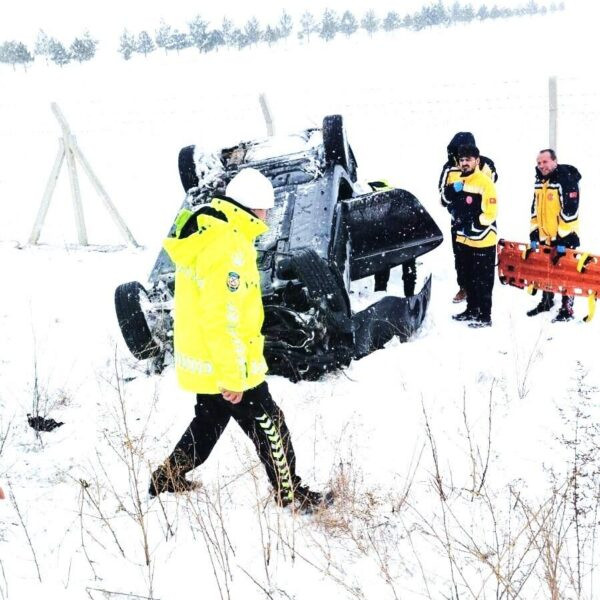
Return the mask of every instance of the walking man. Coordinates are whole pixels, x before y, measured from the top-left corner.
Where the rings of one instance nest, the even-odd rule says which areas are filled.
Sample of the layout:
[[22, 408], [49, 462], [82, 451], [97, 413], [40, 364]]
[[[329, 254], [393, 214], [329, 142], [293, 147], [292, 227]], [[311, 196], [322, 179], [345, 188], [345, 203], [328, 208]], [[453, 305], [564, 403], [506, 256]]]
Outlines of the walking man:
[[260, 334], [264, 316], [255, 242], [255, 238], [267, 231], [265, 222], [267, 211], [274, 206], [274, 192], [271, 182], [257, 170], [245, 167], [227, 185], [225, 196], [217, 197], [187, 218], [178, 218], [176, 236], [165, 240], [164, 247], [176, 266], [174, 347], [177, 376], [181, 387], [196, 394], [195, 416], [168, 458], [152, 475], [149, 492], [152, 497], [164, 492], [179, 492], [193, 489], [196, 485], [184, 475], [206, 460], [232, 417], [252, 440], [274, 489], [277, 502], [283, 506], [291, 504], [303, 509], [329, 503], [331, 498], [302, 485], [295, 471], [295, 454], [283, 413], [272, 399], [265, 378], [267, 367], [263, 354], [264, 337]]

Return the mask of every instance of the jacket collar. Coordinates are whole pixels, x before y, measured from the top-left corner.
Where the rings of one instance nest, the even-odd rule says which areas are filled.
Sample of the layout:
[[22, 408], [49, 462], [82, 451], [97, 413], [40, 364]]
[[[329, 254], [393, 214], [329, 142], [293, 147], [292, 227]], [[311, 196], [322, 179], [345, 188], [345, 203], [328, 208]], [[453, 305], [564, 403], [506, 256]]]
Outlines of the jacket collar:
[[228, 222], [234, 230], [238, 230], [246, 237], [252, 241], [262, 234], [268, 231], [268, 226], [250, 210], [227, 196], [220, 196], [212, 199], [210, 206], [216, 210], [220, 211], [225, 214]]

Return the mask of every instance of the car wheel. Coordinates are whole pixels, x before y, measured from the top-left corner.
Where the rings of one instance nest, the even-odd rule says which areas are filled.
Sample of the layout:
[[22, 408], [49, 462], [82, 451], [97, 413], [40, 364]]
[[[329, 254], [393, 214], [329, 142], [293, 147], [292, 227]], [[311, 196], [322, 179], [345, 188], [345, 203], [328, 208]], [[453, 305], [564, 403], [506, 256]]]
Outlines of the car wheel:
[[137, 359], [143, 360], [161, 355], [161, 347], [154, 337], [148, 324], [142, 305], [150, 302], [147, 292], [139, 282], [134, 281], [120, 285], [115, 289], [115, 308], [120, 329], [124, 339], [130, 351]]
[[342, 317], [350, 317], [350, 304], [348, 295], [343, 283], [342, 278], [337, 269], [331, 268], [313, 249], [302, 249], [294, 254], [291, 261], [294, 270], [299, 280], [306, 286], [309, 296], [315, 300], [323, 300], [330, 311]]
[[196, 172], [196, 168], [194, 160], [194, 155], [195, 145], [190, 146], [187, 146], [181, 149], [179, 153], [178, 162], [179, 172], [182, 185], [186, 193], [192, 188], [199, 186], [199, 180]]

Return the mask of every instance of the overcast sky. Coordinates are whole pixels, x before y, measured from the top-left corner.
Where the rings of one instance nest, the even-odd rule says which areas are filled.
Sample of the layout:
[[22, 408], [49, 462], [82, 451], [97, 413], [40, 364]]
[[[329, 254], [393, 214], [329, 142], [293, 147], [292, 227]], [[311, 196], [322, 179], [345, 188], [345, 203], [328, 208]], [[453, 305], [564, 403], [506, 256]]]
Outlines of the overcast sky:
[[[39, 29], [43, 29], [47, 34], [65, 41], [87, 29], [98, 38], [103, 39], [120, 35], [125, 27], [136, 33], [144, 28], [153, 33], [162, 18], [174, 26], [184, 27], [197, 13], [218, 25], [224, 15], [241, 25], [252, 16], [257, 16], [263, 22], [271, 18], [276, 20], [284, 8], [293, 16], [298, 17], [305, 9], [319, 15], [327, 6], [339, 12], [350, 8], [357, 16], [362, 14], [370, 7], [382, 15], [389, 10], [395, 10], [402, 15], [413, 11], [426, 4], [431, 4], [434, 0], [372, 0], [368, 3], [339, 0], [300, 0], [296, 2], [277, 0], [261, 3], [249, 2], [245, 0], [221, 0], [217, 2], [203, 2], [198, 0], [108, 0], [0, 0], [0, 40], [17, 39], [31, 43], [35, 38]], [[472, 4], [476, 7], [482, 4], [504, 6], [523, 6], [527, 0], [471, 0]], [[549, 4], [552, 0], [537, 0], [541, 4]], [[565, 0], [567, 5], [579, 0]], [[449, 6], [455, 0], [446, 0]], [[469, 0], [461, 0], [462, 4]]]

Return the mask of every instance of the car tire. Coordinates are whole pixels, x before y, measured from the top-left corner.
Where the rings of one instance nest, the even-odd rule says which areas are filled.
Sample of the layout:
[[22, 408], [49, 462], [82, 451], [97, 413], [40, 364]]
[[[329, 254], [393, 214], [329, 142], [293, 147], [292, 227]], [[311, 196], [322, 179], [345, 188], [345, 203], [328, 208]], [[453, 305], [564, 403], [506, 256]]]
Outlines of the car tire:
[[348, 317], [350, 316], [350, 304], [348, 295], [343, 283], [342, 277], [336, 269], [329, 266], [314, 250], [307, 248], [295, 252], [291, 260], [291, 265], [298, 279], [306, 286], [309, 296], [316, 300], [320, 298], [324, 298], [328, 308], [335, 313]]
[[196, 171], [196, 167], [194, 157], [195, 145], [185, 147], [180, 150], [178, 158], [178, 165], [181, 182], [186, 193], [192, 188], [199, 186], [199, 180]]
[[151, 331], [141, 304], [143, 300], [148, 298], [147, 290], [138, 282], [134, 281], [119, 285], [115, 291], [115, 308], [120, 329], [124, 339], [131, 353], [139, 360], [144, 360], [161, 355], [161, 348], [154, 337]]

